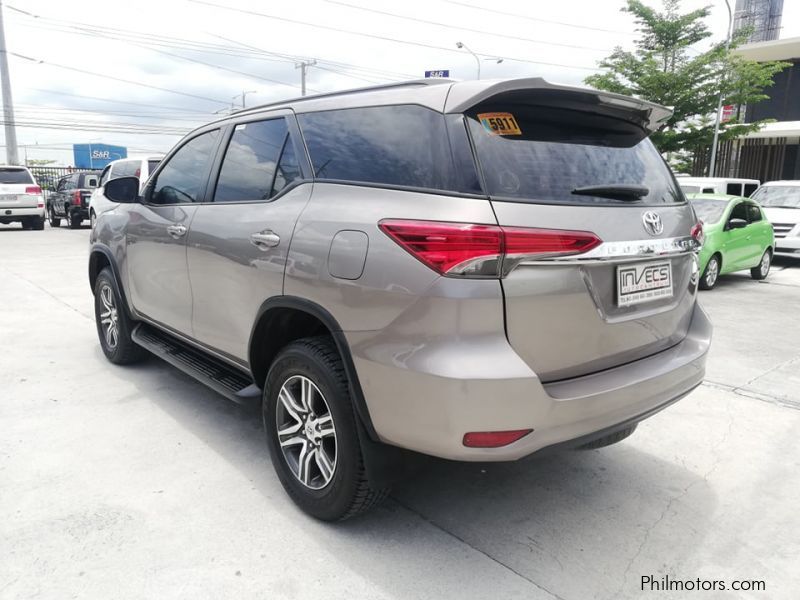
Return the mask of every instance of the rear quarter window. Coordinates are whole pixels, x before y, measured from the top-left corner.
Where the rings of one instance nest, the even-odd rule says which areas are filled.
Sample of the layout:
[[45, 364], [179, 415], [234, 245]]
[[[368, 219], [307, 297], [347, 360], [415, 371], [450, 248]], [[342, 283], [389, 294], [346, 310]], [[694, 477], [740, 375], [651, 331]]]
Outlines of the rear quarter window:
[[[578, 111], [542, 106], [516, 104], [512, 105], [482, 105], [466, 115], [489, 195], [496, 198], [533, 203], [581, 204], [632, 204], [628, 201], [606, 197], [572, 194], [574, 189], [586, 186], [623, 184], [645, 186], [649, 191], [636, 205], [684, 203], [684, 197], [665, 162], [641, 129], [619, 120]], [[491, 129], [489, 114], [504, 114], [509, 122], [512, 116], [515, 126], [499, 131]]]
[[348, 109], [300, 114], [298, 118], [317, 179], [441, 190], [452, 190], [457, 188], [445, 124], [444, 115], [417, 105], [397, 105]]
[[12, 168], [0, 168], [0, 184], [33, 184], [34, 180], [30, 174], [26, 169]]

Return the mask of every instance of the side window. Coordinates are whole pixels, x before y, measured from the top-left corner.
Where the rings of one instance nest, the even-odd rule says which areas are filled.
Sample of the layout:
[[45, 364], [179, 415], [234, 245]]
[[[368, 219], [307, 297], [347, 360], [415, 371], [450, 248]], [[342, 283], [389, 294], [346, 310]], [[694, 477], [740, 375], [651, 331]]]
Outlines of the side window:
[[101, 186], [105, 185], [109, 177], [111, 166], [109, 165], [110, 166], [106, 166], [101, 175], [99, 185]]
[[714, 188], [703, 188], [701, 193], [708, 194], [714, 194], [715, 192]]
[[276, 195], [293, 182], [301, 178], [301, 173], [294, 146], [291, 137], [287, 136], [279, 163], [277, 169], [274, 181], [272, 195]]
[[745, 197], [749, 197], [755, 192], [758, 187], [758, 184], [744, 184], [744, 195]]
[[58, 182], [56, 190], [58, 191], [62, 191], [66, 189], [67, 177], [62, 177]]
[[456, 189], [454, 172], [443, 115], [432, 110], [417, 105], [396, 105], [347, 109], [301, 114], [298, 118], [308, 149], [316, 178], [437, 189]]
[[735, 219], [740, 219], [748, 221], [748, 213], [746, 203], [741, 202], [735, 206], [731, 212], [730, 220]]
[[169, 160], [159, 174], [153, 185], [149, 201], [156, 204], [170, 204], [194, 202], [202, 200], [201, 196], [205, 190], [210, 159], [216, 147], [217, 140], [219, 136], [219, 130], [215, 130], [200, 135], [185, 143]]
[[223, 160], [214, 195], [214, 202], [229, 202], [267, 200], [275, 194], [273, 187], [278, 169], [277, 165], [285, 145], [290, 147], [292, 143], [286, 144], [289, 130], [283, 117], [269, 120], [236, 125]]
[[752, 223], [758, 222], [762, 220], [762, 214], [760, 209], [756, 204], [747, 203], [747, 209], [749, 217], [749, 221]]
[[731, 195], [738, 196], [742, 196], [742, 183], [728, 183], [726, 187], [726, 194]]
[[89, 175], [85, 175], [83, 185], [82, 187], [87, 188], [94, 188], [98, 187], [98, 180], [97, 175], [91, 174]]

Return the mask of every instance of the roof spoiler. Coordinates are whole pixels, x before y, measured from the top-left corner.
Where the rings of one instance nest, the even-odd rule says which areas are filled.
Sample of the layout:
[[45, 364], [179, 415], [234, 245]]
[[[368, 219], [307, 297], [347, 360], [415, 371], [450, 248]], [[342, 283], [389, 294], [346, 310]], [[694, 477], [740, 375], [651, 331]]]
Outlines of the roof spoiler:
[[524, 78], [508, 80], [486, 81], [465, 81], [453, 85], [446, 100], [445, 113], [463, 113], [487, 101], [547, 105], [567, 109], [598, 113], [636, 123], [649, 134], [660, 128], [673, 115], [671, 109], [654, 103], [619, 94], [587, 88], [553, 84], [541, 78]]

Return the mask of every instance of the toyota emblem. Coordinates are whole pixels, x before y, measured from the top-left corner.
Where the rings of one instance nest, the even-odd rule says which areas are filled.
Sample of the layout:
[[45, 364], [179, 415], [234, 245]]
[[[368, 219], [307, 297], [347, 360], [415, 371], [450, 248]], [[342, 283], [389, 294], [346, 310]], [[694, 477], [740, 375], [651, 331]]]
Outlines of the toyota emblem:
[[653, 211], [645, 212], [642, 217], [644, 228], [651, 235], [656, 236], [661, 234], [664, 228], [663, 223], [659, 215]]

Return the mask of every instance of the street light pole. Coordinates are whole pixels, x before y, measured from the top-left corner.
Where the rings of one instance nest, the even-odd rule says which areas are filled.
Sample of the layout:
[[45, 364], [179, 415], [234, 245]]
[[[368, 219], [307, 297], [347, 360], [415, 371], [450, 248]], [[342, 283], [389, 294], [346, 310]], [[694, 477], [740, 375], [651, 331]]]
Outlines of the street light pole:
[[457, 42], [456, 47], [460, 49], [464, 49], [467, 51], [475, 58], [477, 66], [477, 79], [480, 80], [481, 78], [481, 61], [478, 55], [474, 53], [471, 49], [461, 42]]
[[0, 85], [2, 88], [2, 95], [6, 151], [6, 162], [11, 165], [15, 165], [19, 163], [12, 95], [5, 39], [3, 20], [3, 10], [2, 3], [0, 0]]
[[[711, 155], [709, 165], [709, 177], [714, 177], [716, 165], [717, 151], [723, 99], [723, 95], [722, 84], [726, 78], [724, 69], [722, 75], [720, 82], [720, 90], [716, 114], [714, 133], [711, 151]], [[725, 53], [726, 59], [730, 46], [734, 19], [729, 0], [724, 0], [729, 14], [729, 22], [725, 46]]]

